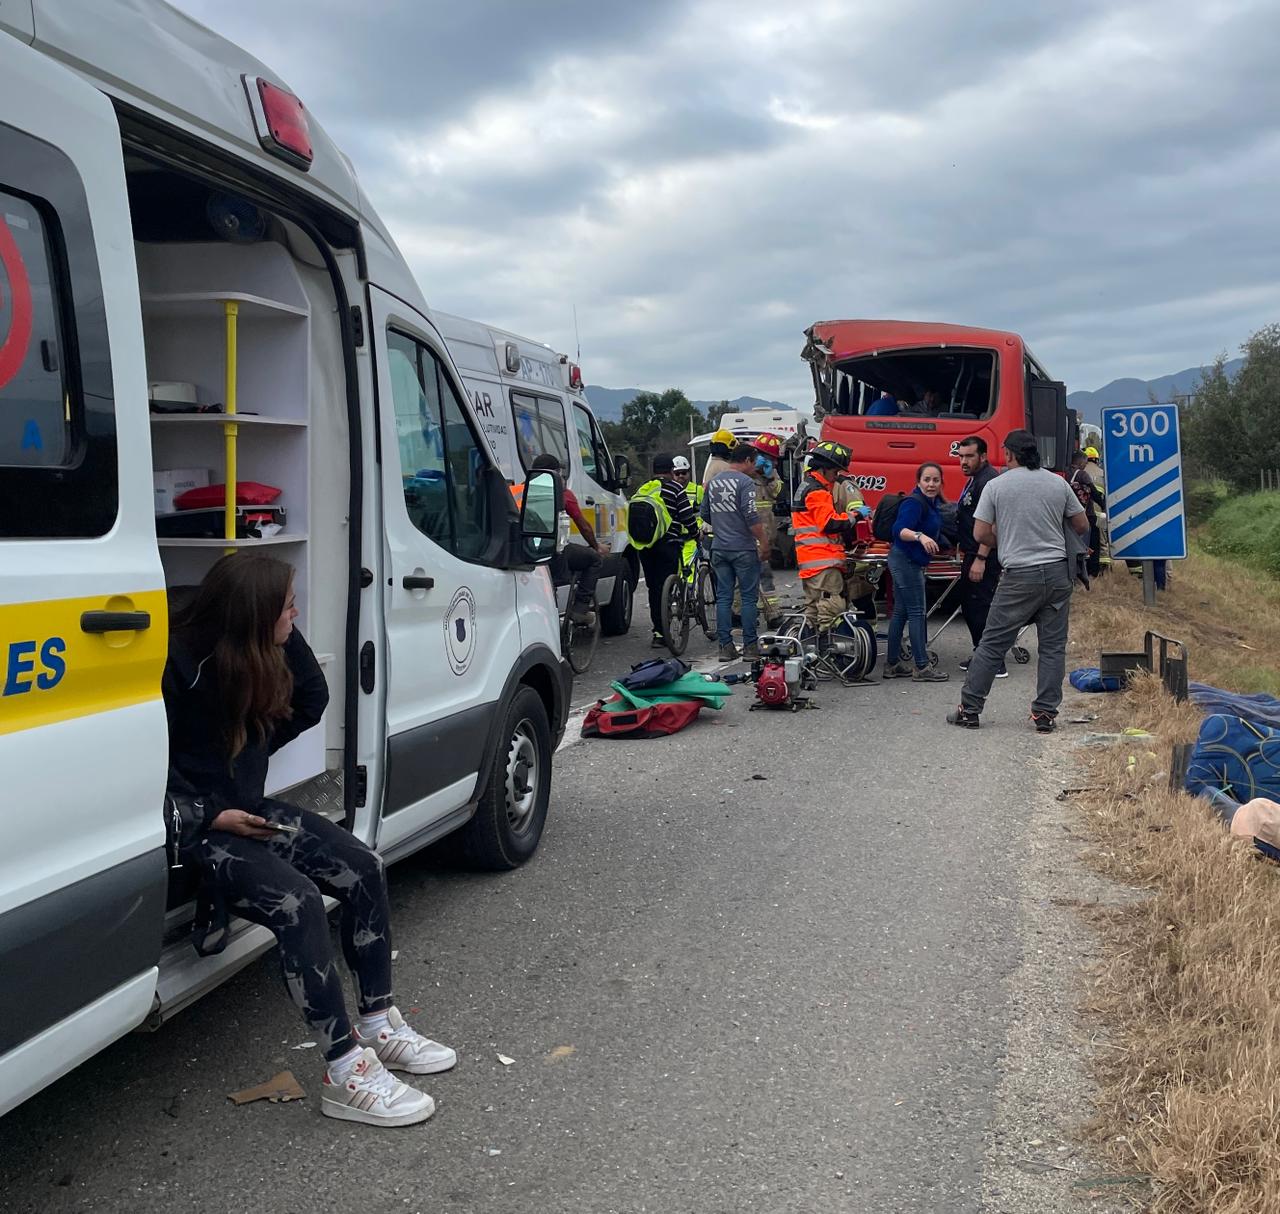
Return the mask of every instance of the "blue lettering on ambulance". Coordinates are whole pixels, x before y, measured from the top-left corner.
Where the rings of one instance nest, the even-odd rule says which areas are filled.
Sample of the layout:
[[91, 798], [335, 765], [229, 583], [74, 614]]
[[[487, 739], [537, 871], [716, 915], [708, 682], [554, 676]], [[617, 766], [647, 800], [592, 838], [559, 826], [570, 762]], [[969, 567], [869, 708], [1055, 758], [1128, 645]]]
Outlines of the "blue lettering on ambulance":
[[[38, 645], [35, 640], [10, 642], [8, 647], [3, 688], [0, 694], [6, 697], [27, 693], [35, 686], [41, 690], [50, 690], [58, 685], [66, 674], [66, 640], [60, 637], [49, 637]], [[41, 667], [38, 671], [35, 657], [38, 649]]]
[[37, 647], [35, 641], [10, 642], [8, 654], [7, 672], [3, 695], [8, 696], [25, 693], [31, 690], [30, 682], [20, 678], [33, 672], [35, 667], [34, 656]]
[[45, 670], [37, 676], [36, 683], [41, 690], [49, 690], [56, 686], [62, 679], [66, 671], [65, 653], [66, 645], [65, 639], [58, 637], [51, 637], [46, 639], [41, 647], [40, 654]]

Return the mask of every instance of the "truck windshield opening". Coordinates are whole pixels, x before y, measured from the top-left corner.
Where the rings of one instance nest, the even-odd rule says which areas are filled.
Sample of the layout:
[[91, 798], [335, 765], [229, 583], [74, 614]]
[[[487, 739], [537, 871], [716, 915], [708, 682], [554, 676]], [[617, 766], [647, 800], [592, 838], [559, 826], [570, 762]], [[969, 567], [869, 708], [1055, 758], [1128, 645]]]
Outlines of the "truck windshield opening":
[[879, 353], [843, 361], [835, 367], [831, 386], [833, 413], [849, 416], [882, 416], [907, 415], [975, 420], [990, 417], [996, 408], [996, 353], [990, 350], [946, 348], [920, 348]]

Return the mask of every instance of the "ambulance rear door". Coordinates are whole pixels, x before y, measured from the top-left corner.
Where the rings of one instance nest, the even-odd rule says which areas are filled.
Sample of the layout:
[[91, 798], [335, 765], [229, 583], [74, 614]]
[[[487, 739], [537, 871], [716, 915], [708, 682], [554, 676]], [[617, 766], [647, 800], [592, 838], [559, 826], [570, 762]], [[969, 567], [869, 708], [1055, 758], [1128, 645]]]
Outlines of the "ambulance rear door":
[[162, 820], [168, 737], [159, 687], [166, 651], [166, 598], [155, 536], [143, 336], [120, 134], [110, 102], [78, 76], [8, 35], [0, 33], [0, 766], [5, 782], [0, 822], [0, 1114], [143, 1021], [153, 1002], [168, 880]]

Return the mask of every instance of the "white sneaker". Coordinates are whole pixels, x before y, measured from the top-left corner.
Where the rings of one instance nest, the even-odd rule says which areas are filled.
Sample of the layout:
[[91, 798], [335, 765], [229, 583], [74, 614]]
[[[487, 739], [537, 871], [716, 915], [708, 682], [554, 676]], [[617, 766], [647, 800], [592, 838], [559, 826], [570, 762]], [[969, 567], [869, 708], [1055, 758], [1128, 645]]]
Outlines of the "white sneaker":
[[431, 1096], [408, 1086], [395, 1078], [381, 1063], [372, 1048], [366, 1048], [353, 1070], [342, 1084], [335, 1083], [326, 1072], [322, 1088], [321, 1113], [333, 1118], [387, 1127], [407, 1126], [424, 1121], [434, 1113], [435, 1105]]
[[388, 1010], [389, 1025], [370, 1038], [361, 1035], [357, 1026], [354, 1031], [358, 1043], [373, 1049], [385, 1068], [417, 1074], [433, 1074], [451, 1070], [457, 1064], [457, 1055], [453, 1049], [424, 1037], [408, 1025], [394, 1006]]

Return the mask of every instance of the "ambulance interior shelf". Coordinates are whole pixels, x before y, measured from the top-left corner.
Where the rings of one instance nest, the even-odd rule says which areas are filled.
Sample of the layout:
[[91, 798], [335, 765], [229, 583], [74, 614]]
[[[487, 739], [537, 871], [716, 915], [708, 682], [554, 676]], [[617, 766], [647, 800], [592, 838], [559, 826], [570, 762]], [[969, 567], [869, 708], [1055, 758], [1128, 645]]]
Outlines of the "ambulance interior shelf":
[[[252, 480], [281, 489], [278, 503], [287, 513], [284, 532], [260, 538], [227, 538], [222, 526], [218, 535], [171, 535], [158, 540], [169, 586], [196, 585], [224, 551], [265, 545], [294, 567], [300, 628], [307, 631], [310, 594], [309, 519], [311, 460], [310, 408], [311, 308], [293, 259], [282, 245], [269, 241], [243, 245], [216, 241], [139, 243], [135, 244], [139, 270], [149, 383], [196, 386], [190, 412], [176, 411], [168, 400], [149, 418], [159, 503], [163, 502], [162, 477], [170, 470], [195, 483], [235, 485]], [[273, 757], [268, 791], [280, 791], [320, 774], [326, 769], [326, 727], [322, 723]]]

